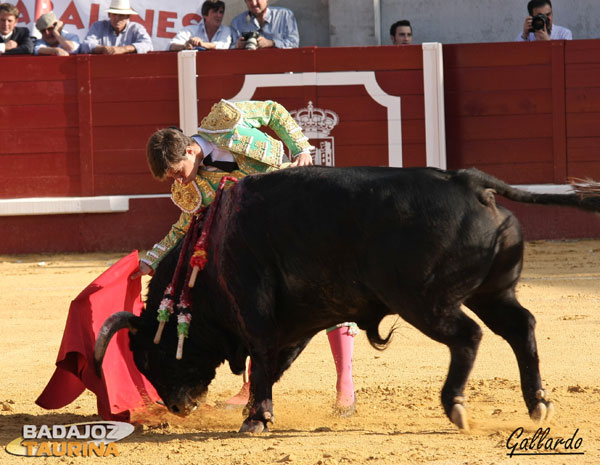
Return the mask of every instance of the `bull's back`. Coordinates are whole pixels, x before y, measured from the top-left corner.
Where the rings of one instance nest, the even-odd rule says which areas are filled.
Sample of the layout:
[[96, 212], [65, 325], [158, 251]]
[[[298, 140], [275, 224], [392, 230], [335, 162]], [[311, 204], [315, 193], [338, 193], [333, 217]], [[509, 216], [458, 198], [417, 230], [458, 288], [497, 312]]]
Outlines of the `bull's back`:
[[[470, 275], [481, 276], [493, 258], [498, 237], [498, 226], [507, 216], [492, 203], [482, 202], [481, 194], [455, 177], [453, 173], [427, 168], [402, 169], [369, 167], [359, 168], [335, 168], [311, 167], [285, 170], [279, 172], [245, 178], [236, 188], [227, 209], [228, 239], [232, 243], [242, 243], [261, 265], [270, 264], [285, 276], [299, 276], [298, 282], [318, 282], [335, 288], [340, 281], [350, 281], [391, 284], [408, 289], [425, 286], [432, 275], [455, 273], [467, 266]], [[464, 282], [464, 289], [473, 287], [476, 283]]]

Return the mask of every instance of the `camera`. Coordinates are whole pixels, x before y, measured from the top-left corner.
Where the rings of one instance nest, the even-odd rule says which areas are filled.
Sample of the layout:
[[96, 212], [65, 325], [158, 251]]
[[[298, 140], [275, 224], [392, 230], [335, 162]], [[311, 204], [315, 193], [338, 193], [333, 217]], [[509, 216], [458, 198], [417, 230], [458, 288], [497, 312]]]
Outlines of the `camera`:
[[540, 13], [532, 18], [532, 20], [530, 32], [534, 32], [539, 30], [543, 30], [545, 27], [546, 31], [548, 31], [549, 25], [549, 21], [548, 16], [545, 15]]
[[260, 35], [258, 32], [254, 31], [247, 31], [249, 32], [244, 32], [243, 31], [242, 36], [245, 42], [245, 49], [250, 50], [254, 50], [258, 48], [257, 39]]

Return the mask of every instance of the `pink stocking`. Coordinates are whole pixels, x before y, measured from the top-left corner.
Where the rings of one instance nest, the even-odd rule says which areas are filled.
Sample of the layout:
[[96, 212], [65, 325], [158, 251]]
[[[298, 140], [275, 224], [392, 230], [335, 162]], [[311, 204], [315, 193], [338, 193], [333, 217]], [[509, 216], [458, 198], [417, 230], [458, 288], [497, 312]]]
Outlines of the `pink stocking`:
[[337, 389], [336, 407], [343, 409], [348, 409], [354, 405], [354, 388], [352, 374], [352, 362], [354, 342], [354, 337], [349, 332], [350, 328], [346, 326], [342, 326], [327, 333], [336, 368], [337, 376], [336, 391]]
[[235, 407], [240, 406], [238, 407], [244, 406], [248, 403], [250, 394], [250, 383], [249, 379], [251, 366], [251, 361], [248, 357], [247, 364], [247, 369], [243, 377], [243, 384], [239, 392], [234, 396], [226, 401], [225, 404], [226, 406]]

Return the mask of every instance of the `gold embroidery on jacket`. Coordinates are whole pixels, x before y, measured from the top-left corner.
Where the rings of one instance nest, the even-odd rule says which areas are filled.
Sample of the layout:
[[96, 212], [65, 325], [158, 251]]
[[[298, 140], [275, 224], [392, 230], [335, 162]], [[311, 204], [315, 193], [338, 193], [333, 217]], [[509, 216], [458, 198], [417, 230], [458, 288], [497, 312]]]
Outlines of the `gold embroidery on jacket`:
[[213, 106], [209, 114], [201, 122], [201, 128], [211, 131], [222, 131], [232, 129], [237, 124], [241, 117], [241, 113], [238, 109], [224, 101], [221, 101]]

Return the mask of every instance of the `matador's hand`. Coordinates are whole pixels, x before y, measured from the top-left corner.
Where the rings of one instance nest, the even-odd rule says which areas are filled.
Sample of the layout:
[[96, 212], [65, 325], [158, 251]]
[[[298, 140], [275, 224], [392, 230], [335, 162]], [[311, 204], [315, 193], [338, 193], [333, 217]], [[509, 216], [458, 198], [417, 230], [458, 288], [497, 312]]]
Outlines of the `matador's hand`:
[[144, 262], [140, 261], [138, 270], [137, 270], [129, 276], [131, 280], [137, 279], [143, 275], [152, 275], [154, 274], [154, 270], [148, 265]]
[[313, 161], [312, 156], [308, 153], [301, 153], [290, 166], [292, 167], [299, 166], [308, 166], [313, 165]]

